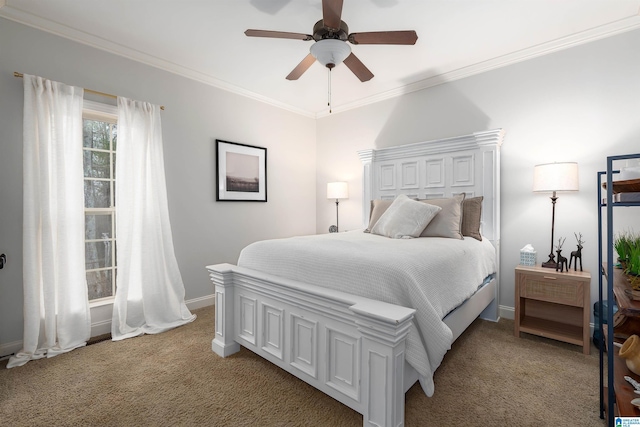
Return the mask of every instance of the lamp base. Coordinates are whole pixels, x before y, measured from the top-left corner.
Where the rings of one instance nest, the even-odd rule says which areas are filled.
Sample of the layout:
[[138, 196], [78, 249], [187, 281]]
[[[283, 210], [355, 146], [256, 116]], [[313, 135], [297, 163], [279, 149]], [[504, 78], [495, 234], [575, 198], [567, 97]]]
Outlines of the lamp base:
[[329, 232], [332, 233], [338, 232], [338, 229], [336, 225], [331, 225], [329, 228]]
[[542, 263], [542, 267], [547, 268], [551, 268], [555, 269], [557, 268], [557, 264], [553, 255], [550, 255], [549, 261]]

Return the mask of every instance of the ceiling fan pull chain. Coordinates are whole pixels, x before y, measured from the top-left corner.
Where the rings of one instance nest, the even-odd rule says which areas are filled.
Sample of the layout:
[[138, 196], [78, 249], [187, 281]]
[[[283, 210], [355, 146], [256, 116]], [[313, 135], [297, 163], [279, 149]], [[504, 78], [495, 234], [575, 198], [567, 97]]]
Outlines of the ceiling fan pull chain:
[[329, 111], [330, 115], [332, 113], [331, 104], [331, 67], [327, 67], [328, 69], [328, 103]]

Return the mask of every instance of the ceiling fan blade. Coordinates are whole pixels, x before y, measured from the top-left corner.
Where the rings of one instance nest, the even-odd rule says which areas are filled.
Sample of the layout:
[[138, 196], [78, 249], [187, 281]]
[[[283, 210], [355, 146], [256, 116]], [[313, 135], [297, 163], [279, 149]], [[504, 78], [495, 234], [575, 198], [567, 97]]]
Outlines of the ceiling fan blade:
[[362, 81], [360, 82], [365, 82], [369, 80], [374, 77], [374, 76], [368, 68], [352, 53], [344, 60], [344, 64]]
[[297, 80], [316, 60], [314, 56], [309, 53], [291, 72], [286, 78], [288, 80]]
[[414, 45], [416, 42], [418, 37], [416, 32], [412, 30], [406, 31], [389, 31], [373, 32], [353, 33], [348, 36], [348, 40], [353, 44], [384, 44], [407, 45]]
[[294, 39], [306, 41], [313, 40], [312, 36], [307, 34], [287, 32], [275, 31], [263, 30], [249, 29], [245, 31], [245, 35], [251, 37], [260, 37], [275, 38]]
[[339, 30], [341, 26], [341, 16], [343, 5], [343, 0], [322, 0], [323, 17], [323, 21], [324, 27], [331, 29], [335, 31]]

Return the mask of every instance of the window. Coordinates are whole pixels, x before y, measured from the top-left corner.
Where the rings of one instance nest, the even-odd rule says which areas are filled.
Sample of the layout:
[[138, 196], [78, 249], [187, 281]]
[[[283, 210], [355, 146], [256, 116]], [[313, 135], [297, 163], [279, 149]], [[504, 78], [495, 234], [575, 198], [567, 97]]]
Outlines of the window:
[[85, 101], [83, 116], [83, 148], [85, 219], [85, 264], [89, 298], [90, 302], [111, 301], [115, 294], [116, 272], [115, 198], [116, 184], [115, 176], [117, 133], [117, 111], [116, 107]]

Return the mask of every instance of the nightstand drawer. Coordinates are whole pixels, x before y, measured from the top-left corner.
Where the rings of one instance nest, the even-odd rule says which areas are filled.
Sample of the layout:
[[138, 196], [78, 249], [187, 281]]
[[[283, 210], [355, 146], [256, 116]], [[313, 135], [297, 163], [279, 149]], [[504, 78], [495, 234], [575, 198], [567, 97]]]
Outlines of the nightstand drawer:
[[578, 282], [559, 279], [552, 279], [549, 277], [544, 278], [536, 276], [523, 275], [520, 285], [520, 296], [524, 298], [532, 299], [551, 302], [578, 307], [583, 307], [584, 303], [584, 288], [582, 283]]

